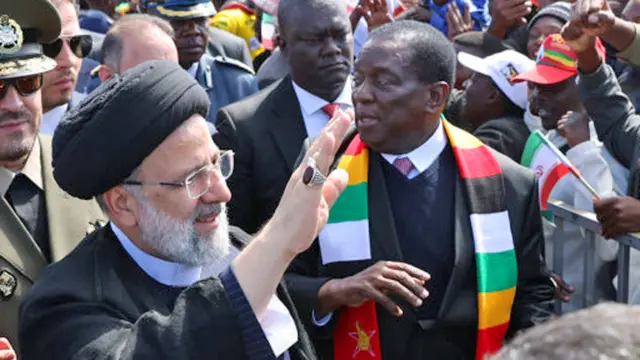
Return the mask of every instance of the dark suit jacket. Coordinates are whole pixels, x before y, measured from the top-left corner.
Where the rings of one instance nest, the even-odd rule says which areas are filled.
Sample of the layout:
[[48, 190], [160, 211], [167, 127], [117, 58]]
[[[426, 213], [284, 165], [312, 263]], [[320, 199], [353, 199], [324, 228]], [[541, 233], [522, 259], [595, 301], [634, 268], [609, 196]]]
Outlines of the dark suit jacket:
[[582, 102], [589, 116], [594, 123], [599, 138], [610, 152], [622, 165], [630, 170], [628, 194], [633, 197], [640, 198], [640, 115], [636, 114], [634, 105], [624, 93], [619, 84], [613, 70], [609, 65], [603, 64], [595, 73], [587, 75], [579, 74], [578, 87]]
[[[105, 226], [86, 238], [68, 257], [48, 268], [21, 306], [20, 339], [23, 344], [21, 360], [48, 359], [173, 359], [246, 359], [239, 320], [219, 278], [205, 279], [185, 289], [164, 286], [152, 279], [138, 266], [121, 245], [109, 226]], [[277, 295], [289, 309], [298, 327], [299, 341], [288, 351], [293, 360], [315, 360], [315, 355], [285, 288], [280, 285]], [[230, 232], [235, 246], [240, 247], [250, 240], [248, 235], [233, 227]]]
[[209, 121], [215, 123], [216, 112], [223, 106], [239, 101], [257, 92], [258, 90], [257, 81], [251, 68], [236, 60], [222, 56], [212, 57], [205, 53], [201, 58], [196, 73], [196, 79], [207, 92], [210, 100]]
[[209, 27], [209, 40], [207, 52], [211, 57], [222, 56], [237, 60], [243, 63], [253, 70], [253, 62], [248, 48], [245, 41], [239, 37], [226, 31], [213, 27]]
[[228, 182], [233, 198], [229, 204], [230, 223], [250, 233], [255, 233], [273, 214], [279, 202], [294, 167], [297, 156], [307, 135], [300, 107], [290, 78], [287, 77], [281, 81], [242, 101], [221, 109], [218, 114], [217, 121], [219, 133], [213, 140], [222, 148], [232, 149], [236, 152], [235, 170]]
[[527, 141], [531, 133], [525, 123], [522, 117], [507, 116], [489, 121], [477, 128], [473, 134], [485, 144], [497, 151], [505, 155], [519, 164]]
[[[383, 359], [408, 359], [413, 360], [438, 359], [474, 359], [477, 329], [477, 283], [474, 244], [463, 184], [457, 174], [455, 197], [455, 255], [453, 271], [437, 319], [419, 323], [411, 306], [405, 303], [399, 303], [405, 312], [402, 318], [394, 317], [381, 307], [377, 309]], [[369, 217], [372, 259], [367, 261], [333, 263], [322, 266], [318, 242], [314, 242], [310, 249], [296, 258], [292, 264], [286, 278], [291, 293], [299, 312], [313, 339], [320, 358], [328, 359], [332, 358], [331, 332], [336, 320], [336, 313], [329, 325], [321, 328], [313, 325], [311, 317], [312, 310], [316, 303], [318, 290], [329, 279], [351, 276], [382, 260], [403, 261], [380, 163], [380, 155], [371, 150], [369, 166]], [[534, 174], [495, 151], [493, 153], [503, 170], [507, 204], [518, 265], [518, 282], [509, 331], [510, 335], [550, 316], [550, 304], [553, 298], [553, 287], [549, 280], [542, 256], [543, 237], [539, 215], [537, 181]], [[352, 135], [344, 142], [340, 153], [344, 151]]]

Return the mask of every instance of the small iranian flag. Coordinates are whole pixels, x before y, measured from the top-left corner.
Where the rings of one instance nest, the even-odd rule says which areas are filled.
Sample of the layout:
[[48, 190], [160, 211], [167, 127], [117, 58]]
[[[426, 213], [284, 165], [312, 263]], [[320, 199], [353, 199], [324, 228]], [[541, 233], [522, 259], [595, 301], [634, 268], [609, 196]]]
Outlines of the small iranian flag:
[[561, 151], [556, 147], [538, 130], [530, 135], [524, 149], [521, 161], [522, 165], [529, 168], [535, 172], [539, 179], [539, 196], [541, 212], [544, 217], [551, 221], [553, 220], [551, 212], [547, 210], [547, 205], [550, 194], [554, 187], [560, 179], [569, 174], [572, 173], [582, 181], [584, 180], [575, 167]]

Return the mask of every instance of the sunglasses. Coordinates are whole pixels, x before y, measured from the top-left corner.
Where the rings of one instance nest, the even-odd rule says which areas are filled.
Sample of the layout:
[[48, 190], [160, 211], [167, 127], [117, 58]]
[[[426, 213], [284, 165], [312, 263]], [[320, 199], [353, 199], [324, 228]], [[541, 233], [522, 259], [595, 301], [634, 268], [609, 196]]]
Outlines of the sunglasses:
[[81, 35], [77, 35], [60, 37], [52, 43], [48, 44], [43, 44], [43, 53], [50, 58], [54, 58], [58, 56], [62, 49], [64, 41], [69, 47], [76, 57], [81, 58], [88, 56], [92, 49], [93, 44], [91, 35], [85, 34]]
[[16, 89], [20, 95], [25, 96], [31, 95], [37, 91], [42, 87], [43, 79], [42, 74], [37, 74], [35, 75], [27, 76], [10, 79], [4, 79], [0, 80], [0, 99], [4, 98], [8, 90], [9, 86], [13, 85]]

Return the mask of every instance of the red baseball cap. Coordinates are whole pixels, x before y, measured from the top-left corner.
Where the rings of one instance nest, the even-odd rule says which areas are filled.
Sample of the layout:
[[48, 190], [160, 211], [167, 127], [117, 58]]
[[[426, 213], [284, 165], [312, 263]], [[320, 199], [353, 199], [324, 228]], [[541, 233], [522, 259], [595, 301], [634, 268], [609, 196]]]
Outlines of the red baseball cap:
[[[555, 84], [566, 80], [577, 74], [577, 55], [566, 43], [560, 33], [547, 36], [539, 50], [535, 67], [529, 71], [516, 76], [511, 80], [515, 82], [523, 82], [525, 81], [538, 84]], [[598, 37], [596, 40], [596, 50], [603, 55], [605, 54], [604, 46]]]

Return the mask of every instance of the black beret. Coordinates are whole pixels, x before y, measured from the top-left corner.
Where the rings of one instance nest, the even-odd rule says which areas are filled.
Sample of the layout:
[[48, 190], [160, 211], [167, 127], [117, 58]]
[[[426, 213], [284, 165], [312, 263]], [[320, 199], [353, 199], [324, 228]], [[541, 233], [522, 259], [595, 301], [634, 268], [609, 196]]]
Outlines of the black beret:
[[173, 131], [194, 114], [200, 114], [206, 119], [210, 104], [208, 95], [198, 82], [177, 64], [169, 61], [151, 61], [139, 65], [105, 82], [79, 104], [68, 112], [56, 128], [53, 139], [53, 157], [54, 177], [61, 188], [74, 197], [88, 199], [101, 194], [119, 184], [131, 174]]

